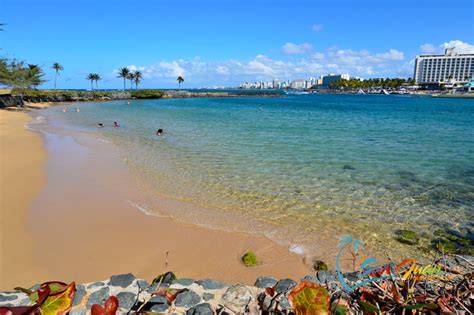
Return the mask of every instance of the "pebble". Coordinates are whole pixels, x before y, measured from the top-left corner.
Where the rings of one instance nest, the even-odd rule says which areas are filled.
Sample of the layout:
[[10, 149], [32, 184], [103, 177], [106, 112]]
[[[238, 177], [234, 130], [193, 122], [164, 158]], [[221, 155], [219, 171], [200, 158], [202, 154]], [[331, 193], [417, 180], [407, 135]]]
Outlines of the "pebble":
[[254, 285], [255, 286], [259, 288], [263, 288], [272, 287], [276, 285], [278, 281], [278, 280], [272, 277], [258, 277]]
[[242, 309], [249, 303], [253, 296], [252, 291], [246, 286], [241, 284], [237, 284], [229, 287], [226, 291], [222, 297], [222, 301], [225, 306], [235, 310], [240, 309], [238, 310], [244, 311]]
[[135, 279], [135, 277], [133, 274], [129, 273], [128, 274], [116, 275], [112, 276], [110, 279], [109, 285], [112, 286], [116, 286], [120, 287], [125, 288], [132, 284], [132, 283]]
[[[193, 307], [186, 312], [186, 315], [214, 315], [214, 312], [210, 304], [208, 303], [203, 303]], [[223, 314], [222, 312], [218, 314]]]
[[213, 290], [220, 289], [225, 287], [227, 286], [223, 283], [219, 281], [211, 279], [202, 279], [204, 280], [199, 280], [195, 282], [197, 283], [207, 290]]
[[174, 304], [178, 307], [184, 307], [188, 308], [193, 306], [197, 304], [201, 301], [201, 297], [196, 293], [195, 292], [190, 290], [191, 291], [185, 291], [178, 294], [174, 302]]
[[94, 292], [89, 296], [87, 304], [87, 308], [91, 308], [93, 304], [98, 304], [103, 305], [104, 301], [108, 298], [109, 291], [109, 287], [104, 287]]
[[289, 291], [292, 288], [298, 284], [293, 280], [291, 279], [286, 278], [288, 279], [283, 279], [277, 282], [276, 287], [275, 285], [275, 290], [277, 293], [281, 293]]

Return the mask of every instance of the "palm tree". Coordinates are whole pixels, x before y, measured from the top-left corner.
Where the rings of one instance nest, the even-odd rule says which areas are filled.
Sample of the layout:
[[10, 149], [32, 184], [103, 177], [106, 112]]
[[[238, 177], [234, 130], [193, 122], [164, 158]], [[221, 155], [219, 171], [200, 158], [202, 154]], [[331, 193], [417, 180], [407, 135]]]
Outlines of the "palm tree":
[[141, 71], [136, 71], [133, 73], [134, 81], [136, 86], [136, 90], [138, 90], [138, 85], [142, 80], [143, 76]]
[[177, 80], [179, 85], [179, 89], [180, 89], [180, 85], [183, 81], [184, 83], [184, 78], [182, 76], [178, 76]]
[[133, 81], [135, 77], [135, 74], [131, 72], [130, 72], [127, 77], [130, 81], [130, 92], [132, 89], [133, 85]]
[[96, 83], [96, 90], [98, 90], [98, 81], [102, 79], [99, 74], [95, 73], [92, 75], [94, 76], [94, 80]]
[[95, 75], [94, 73], [90, 73], [86, 78], [86, 79], [91, 81], [91, 88], [92, 92], [94, 90], [93, 83], [95, 80]]
[[58, 63], [54, 63], [51, 68], [55, 70], [54, 90], [55, 88], [56, 90], [56, 85], [57, 77], [59, 74], [59, 72], [63, 70], [63, 69], [62, 65]]
[[124, 87], [123, 89], [125, 92], [126, 87], [125, 86], [125, 80], [128, 79], [129, 73], [130, 75], [130, 70], [126, 67], [122, 67], [124, 68], [119, 68], [118, 73], [118, 78], [123, 78]]

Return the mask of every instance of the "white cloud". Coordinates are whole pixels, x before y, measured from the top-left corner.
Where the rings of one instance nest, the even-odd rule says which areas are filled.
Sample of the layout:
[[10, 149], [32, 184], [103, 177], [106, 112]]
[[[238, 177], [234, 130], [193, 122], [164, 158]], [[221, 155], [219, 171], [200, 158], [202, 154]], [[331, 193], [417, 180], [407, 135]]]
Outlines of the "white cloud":
[[445, 49], [454, 47], [455, 48], [454, 51], [458, 53], [474, 53], [474, 45], [464, 42], [460, 40], [451, 40], [451, 41], [443, 43], [443, 44], [439, 46]]
[[315, 24], [311, 26], [311, 28], [314, 32], [318, 32], [322, 31], [323, 27], [323, 25], [321, 24]]
[[436, 52], [437, 49], [436, 49], [434, 45], [427, 43], [425, 44], [424, 44], [420, 46], [420, 50], [424, 53], [428, 53], [428, 54]]
[[305, 53], [311, 50], [312, 48], [312, 46], [308, 43], [296, 44], [289, 42], [287, 43], [285, 43], [282, 47], [283, 52], [286, 54], [300, 54]]

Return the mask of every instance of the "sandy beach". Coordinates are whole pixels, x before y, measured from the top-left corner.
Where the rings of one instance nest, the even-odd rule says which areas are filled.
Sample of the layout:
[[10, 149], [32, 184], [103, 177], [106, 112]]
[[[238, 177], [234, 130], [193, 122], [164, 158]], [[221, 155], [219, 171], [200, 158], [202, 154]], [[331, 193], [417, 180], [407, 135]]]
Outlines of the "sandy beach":
[[[258, 276], [269, 275], [279, 278], [288, 277], [298, 279], [311, 271], [299, 256], [263, 237], [254, 235], [217, 231], [180, 223], [169, 217], [158, 217], [146, 215], [131, 205], [130, 199], [142, 193], [112, 145], [94, 144], [82, 145], [70, 137], [42, 135], [24, 127], [32, 118], [24, 112], [1, 111], [1, 133], [2, 157], [1, 166], [2, 194], [0, 290], [9, 290], [16, 286], [28, 287], [36, 283], [49, 280], [74, 281], [86, 282], [106, 278], [112, 274], [132, 272], [137, 276], [150, 279], [167, 270], [173, 270], [178, 276], [199, 279], [210, 277], [227, 282], [253, 283]], [[261, 262], [259, 266], [248, 268], [241, 263], [240, 257], [247, 250], [255, 250]], [[167, 262], [165, 268], [165, 252], [169, 252]]]

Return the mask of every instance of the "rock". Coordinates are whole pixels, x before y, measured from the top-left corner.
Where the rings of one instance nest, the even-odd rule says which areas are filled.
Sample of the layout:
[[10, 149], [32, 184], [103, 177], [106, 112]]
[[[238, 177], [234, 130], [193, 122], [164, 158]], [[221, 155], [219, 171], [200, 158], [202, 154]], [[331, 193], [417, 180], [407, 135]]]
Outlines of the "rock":
[[251, 251], [248, 251], [243, 255], [241, 259], [245, 266], [246, 265], [248, 267], [256, 266], [257, 264], [257, 258], [255, 253]]
[[112, 286], [116, 286], [120, 287], [125, 288], [132, 284], [132, 282], [136, 279], [134, 275], [130, 273], [126, 274], [118, 275], [115, 275], [110, 278], [109, 285]]
[[337, 273], [333, 272], [325, 271], [318, 271], [316, 275], [318, 280], [322, 283], [338, 281], [338, 278]]
[[119, 305], [120, 309], [124, 310], [127, 312], [129, 312], [133, 305], [135, 304], [137, 297], [134, 293], [128, 292], [121, 292], [117, 294], [117, 298], [119, 301]]
[[30, 291], [35, 291], [39, 289], [40, 288], [40, 284], [36, 284], [29, 288]]
[[197, 283], [207, 290], [213, 290], [220, 289], [225, 287], [227, 286], [223, 283], [222, 282], [211, 279], [202, 279], [204, 280], [199, 280], [195, 282]]
[[289, 310], [293, 309], [292, 308], [288, 299], [286, 296], [281, 296], [281, 297], [278, 302], [278, 308], [282, 311]]
[[93, 289], [105, 286], [105, 283], [103, 282], [94, 282], [96, 283], [92, 283], [87, 286], [87, 289]]
[[312, 265], [314, 270], [317, 271], [327, 271], [328, 269], [327, 264], [322, 261], [318, 260], [315, 260]]
[[182, 278], [177, 280], [173, 283], [176, 284], [178, 284], [184, 286], [189, 286], [193, 284], [195, 280], [186, 278]]
[[156, 295], [152, 297], [148, 302], [149, 303], [155, 303], [164, 304], [168, 304], [168, 300], [163, 296], [159, 295]]
[[0, 302], [5, 302], [10, 301], [17, 300], [18, 296], [14, 294], [4, 295], [5, 294], [0, 294]]
[[138, 279], [137, 282], [137, 284], [140, 290], [146, 290], [151, 287], [150, 286], [150, 285], [146, 280], [142, 279]]
[[162, 296], [153, 296], [146, 304], [143, 308], [143, 311], [156, 312], [166, 312], [169, 308], [169, 306], [168, 302], [166, 298]]
[[418, 244], [419, 240], [419, 237], [416, 232], [406, 229], [402, 229], [396, 232], [397, 235], [396, 238], [399, 242], [411, 245], [415, 245]]
[[214, 313], [213, 309], [212, 308], [209, 303], [204, 303], [197, 305], [188, 310], [187, 309], [186, 315], [213, 315]]
[[215, 295], [211, 293], [206, 292], [204, 293], [203, 294], [203, 298], [206, 302], [207, 301], [214, 299]]
[[352, 166], [348, 164], [345, 164], [343, 167], [344, 170], [355, 170], [355, 167]]
[[169, 305], [167, 304], [155, 304], [150, 307], [151, 308], [146, 309], [146, 311], [160, 313], [167, 312], [169, 308]]
[[74, 306], [80, 304], [85, 295], [86, 295], [85, 286], [81, 284], [76, 284], [76, 290], [72, 304], [72, 306]]
[[254, 285], [255, 286], [259, 288], [263, 288], [272, 287], [276, 285], [278, 281], [278, 280], [272, 277], [258, 277]]
[[103, 305], [104, 301], [108, 298], [109, 291], [109, 287], [104, 287], [92, 293], [89, 297], [87, 303], [87, 308], [91, 308], [93, 304], [98, 304]]
[[67, 314], [72, 315], [86, 315], [87, 311], [87, 309], [85, 308], [80, 308], [82, 309], [72, 310]]
[[289, 291], [292, 288], [298, 284], [293, 280], [291, 279], [283, 279], [279, 281], [278, 281], [275, 287], [275, 291], [278, 293], [281, 293]]
[[188, 290], [190, 291], [185, 291], [178, 294], [174, 302], [177, 307], [184, 307], [188, 308], [193, 306], [197, 304], [201, 301], [201, 297], [196, 293], [194, 291]]
[[242, 284], [238, 284], [229, 287], [226, 291], [222, 297], [222, 303], [227, 307], [231, 309], [243, 311], [243, 309], [249, 302], [253, 296], [252, 292], [249, 287]]

